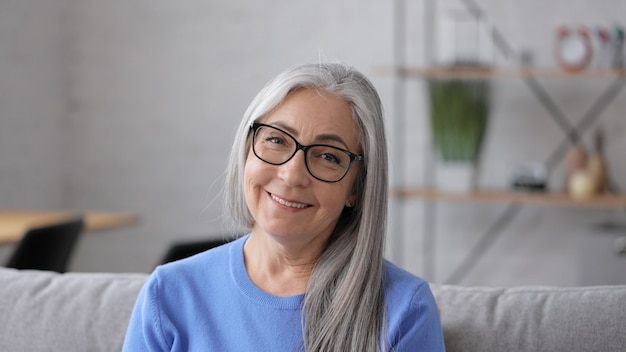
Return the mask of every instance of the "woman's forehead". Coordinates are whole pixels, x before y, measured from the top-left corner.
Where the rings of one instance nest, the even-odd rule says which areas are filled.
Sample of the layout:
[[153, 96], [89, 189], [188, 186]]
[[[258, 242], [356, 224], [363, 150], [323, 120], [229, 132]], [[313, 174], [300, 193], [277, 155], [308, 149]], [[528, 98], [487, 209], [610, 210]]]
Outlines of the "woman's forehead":
[[283, 102], [258, 121], [270, 124], [283, 129], [297, 138], [308, 139], [299, 142], [306, 144], [315, 143], [328, 140], [342, 141], [348, 148], [354, 150], [359, 147], [358, 127], [353, 118], [352, 109], [349, 103], [333, 94], [313, 89], [299, 89], [289, 94]]

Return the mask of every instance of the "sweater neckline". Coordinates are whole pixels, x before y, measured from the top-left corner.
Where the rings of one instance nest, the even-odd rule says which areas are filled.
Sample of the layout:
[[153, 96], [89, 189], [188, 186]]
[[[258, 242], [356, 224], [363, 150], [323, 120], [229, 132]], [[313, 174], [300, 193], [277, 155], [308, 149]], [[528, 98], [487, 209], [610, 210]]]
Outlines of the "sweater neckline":
[[300, 309], [304, 298], [304, 294], [288, 296], [278, 296], [267, 293], [254, 284], [250, 278], [246, 269], [243, 254], [243, 246], [251, 234], [248, 234], [233, 242], [230, 251], [230, 261], [231, 275], [244, 296], [257, 303], [278, 309], [293, 310]]

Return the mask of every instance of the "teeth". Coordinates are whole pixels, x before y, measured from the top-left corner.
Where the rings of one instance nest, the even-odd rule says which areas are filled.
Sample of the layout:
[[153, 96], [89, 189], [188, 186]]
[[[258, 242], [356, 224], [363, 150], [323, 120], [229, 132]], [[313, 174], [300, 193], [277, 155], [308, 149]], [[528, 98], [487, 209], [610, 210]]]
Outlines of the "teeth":
[[276, 201], [282, 205], [289, 207], [301, 209], [307, 207], [307, 205], [305, 204], [299, 203], [295, 203], [284, 200], [272, 194], [271, 197], [272, 199]]

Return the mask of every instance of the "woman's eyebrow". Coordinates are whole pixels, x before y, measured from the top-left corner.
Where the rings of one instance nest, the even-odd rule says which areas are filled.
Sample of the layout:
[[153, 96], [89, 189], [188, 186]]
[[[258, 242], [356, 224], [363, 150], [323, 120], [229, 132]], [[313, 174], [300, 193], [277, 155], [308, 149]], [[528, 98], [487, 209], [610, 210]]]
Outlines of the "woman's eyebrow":
[[278, 127], [286, 131], [297, 138], [298, 134], [296, 130], [289, 125], [284, 122], [280, 121], [276, 121], [270, 124], [277, 127]]
[[330, 133], [328, 134], [323, 134], [316, 136], [316, 141], [325, 142], [329, 141], [333, 141], [339, 143], [343, 145], [345, 149], [348, 149], [348, 145], [345, 142], [340, 136], [335, 134]]
[[[339, 135], [331, 133], [325, 133], [315, 137], [315, 142], [326, 142], [333, 141], [339, 143], [343, 145], [345, 149], [349, 149], [347, 144]], [[276, 126], [286, 131], [295, 137], [298, 137], [298, 131], [284, 122], [282, 121], [276, 121], [271, 124]]]

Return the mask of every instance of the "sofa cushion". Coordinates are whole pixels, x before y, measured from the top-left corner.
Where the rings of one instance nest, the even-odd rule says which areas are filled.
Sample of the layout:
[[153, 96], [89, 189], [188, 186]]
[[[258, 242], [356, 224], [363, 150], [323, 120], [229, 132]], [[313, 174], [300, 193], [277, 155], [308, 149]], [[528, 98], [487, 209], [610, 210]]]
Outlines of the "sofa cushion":
[[137, 295], [147, 277], [145, 274], [116, 274], [72, 273], [62, 274], [40, 271], [22, 271], [0, 268], [0, 351], [120, 351], [130, 315]]
[[480, 351], [484, 352], [497, 351], [565, 351], [569, 352], [584, 351], [626, 351], [626, 286], [584, 287], [569, 288], [545, 287], [494, 288], [449, 286], [432, 286], [440, 310], [447, 352], [468, 351]]

